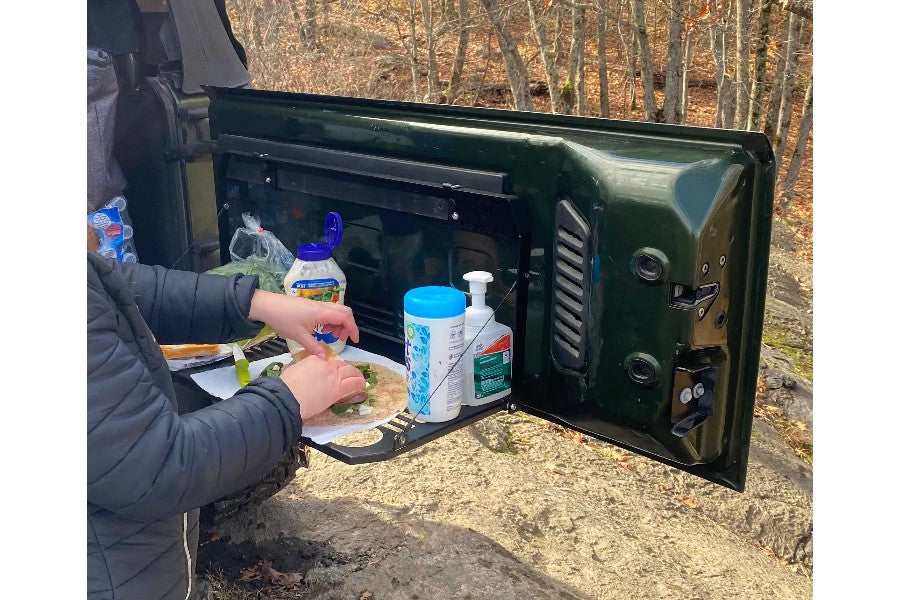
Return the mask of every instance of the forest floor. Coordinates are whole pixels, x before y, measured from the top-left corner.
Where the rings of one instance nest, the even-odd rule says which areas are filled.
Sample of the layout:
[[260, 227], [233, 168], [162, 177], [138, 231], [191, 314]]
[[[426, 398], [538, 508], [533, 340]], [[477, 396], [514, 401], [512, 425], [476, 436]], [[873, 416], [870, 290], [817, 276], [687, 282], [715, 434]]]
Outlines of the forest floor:
[[[669, 598], [799, 599], [812, 597], [812, 136], [793, 204], [787, 209], [775, 208], [762, 356], [746, 490], [742, 495], [615, 447], [519, 413], [492, 417], [386, 462], [351, 467], [313, 451], [309, 469], [301, 469], [292, 483], [271, 499], [205, 534], [198, 559], [198, 576], [210, 583], [214, 599], [273, 598], [397, 600], [529, 598], [568, 599]], [[307, 54], [302, 61], [281, 58], [298, 53], [296, 39], [285, 35], [271, 55], [249, 53], [254, 85], [274, 89], [406, 99], [410, 71], [389, 24], [354, 15], [331, 16], [344, 41], [327, 54]], [[468, 83], [504, 81], [505, 73], [495, 46], [486, 52], [487, 30], [474, 29]], [[689, 125], [714, 125], [715, 89], [697, 87], [690, 90]], [[610, 66], [611, 117], [641, 119], [623, 100], [623, 73]], [[466, 104], [507, 107], [505, 95], [483, 96], [463, 97]], [[792, 149], [803, 98], [797, 98], [787, 150]], [[449, 43], [438, 48], [443, 65], [452, 55]], [[613, 40], [606, 52], [611, 65], [618, 59]], [[589, 90], [589, 100], [596, 107], [596, 94]], [[535, 97], [540, 110], [547, 99]], [[234, 30], [241, 37], [240, 20]]]

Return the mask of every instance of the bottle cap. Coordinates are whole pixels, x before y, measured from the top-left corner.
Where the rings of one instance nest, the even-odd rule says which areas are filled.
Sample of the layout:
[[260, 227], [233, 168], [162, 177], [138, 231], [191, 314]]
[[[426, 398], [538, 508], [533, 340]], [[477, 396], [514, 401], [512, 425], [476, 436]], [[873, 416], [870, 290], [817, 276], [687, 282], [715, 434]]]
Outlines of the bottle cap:
[[455, 288], [439, 286], [426, 286], [409, 290], [404, 296], [404, 311], [410, 315], [415, 317], [432, 319], [454, 317], [464, 314], [466, 306], [465, 294]]
[[319, 261], [331, 258], [333, 249], [339, 245], [342, 239], [343, 231], [343, 225], [341, 216], [335, 212], [329, 212], [326, 217], [325, 221], [324, 232], [325, 244], [313, 243], [309, 243], [298, 246], [296, 253], [298, 259], [306, 261]]

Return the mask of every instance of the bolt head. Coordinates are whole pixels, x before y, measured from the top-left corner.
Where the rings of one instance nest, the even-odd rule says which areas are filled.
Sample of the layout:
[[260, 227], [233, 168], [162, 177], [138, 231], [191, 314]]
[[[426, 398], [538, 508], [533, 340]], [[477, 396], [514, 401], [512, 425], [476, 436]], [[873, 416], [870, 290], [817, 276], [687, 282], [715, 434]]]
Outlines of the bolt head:
[[456, 221], [459, 220], [460, 215], [459, 214], [458, 212], [453, 212], [451, 215], [452, 220]]
[[719, 328], [725, 325], [727, 319], [726, 315], [724, 311], [719, 311], [716, 318], [716, 327]]
[[683, 388], [679, 394], [679, 399], [682, 404], [686, 404], [690, 402], [693, 398], [693, 391], [688, 387]]
[[709, 270], [709, 263], [707, 262], [702, 265], [701, 270], [702, 274], [704, 275], [708, 274]]
[[702, 383], [697, 383], [692, 390], [692, 396], [699, 399], [701, 397], [705, 394], [705, 388]]
[[270, 184], [272, 181], [272, 180], [271, 176], [266, 176], [265, 178], [265, 182], [266, 184]]
[[726, 257], [725, 255], [721, 255], [719, 259], [719, 263], [720, 267], [724, 267], [726, 262]]
[[702, 307], [698, 309], [698, 314], [701, 319], [705, 314], [705, 308]]

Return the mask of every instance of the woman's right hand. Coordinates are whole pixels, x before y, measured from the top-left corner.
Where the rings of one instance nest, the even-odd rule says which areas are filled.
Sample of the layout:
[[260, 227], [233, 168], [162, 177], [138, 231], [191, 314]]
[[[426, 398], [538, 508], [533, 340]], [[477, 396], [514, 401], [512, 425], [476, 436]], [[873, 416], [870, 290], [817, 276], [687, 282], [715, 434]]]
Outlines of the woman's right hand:
[[366, 380], [358, 369], [341, 360], [327, 360], [311, 355], [298, 362], [290, 364], [282, 372], [280, 377], [291, 391], [298, 402], [302, 419], [306, 420], [320, 413], [339, 401], [351, 402], [365, 394]]

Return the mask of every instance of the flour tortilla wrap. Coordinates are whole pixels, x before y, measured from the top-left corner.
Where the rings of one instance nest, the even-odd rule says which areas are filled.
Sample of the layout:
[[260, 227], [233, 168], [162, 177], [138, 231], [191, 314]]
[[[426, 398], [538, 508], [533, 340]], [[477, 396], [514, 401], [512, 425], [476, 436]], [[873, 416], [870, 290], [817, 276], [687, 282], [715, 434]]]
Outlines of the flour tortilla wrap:
[[333, 413], [330, 408], [303, 422], [305, 426], [315, 427], [348, 425], [374, 423], [388, 418], [397, 413], [407, 409], [407, 388], [405, 378], [391, 369], [378, 364], [352, 361], [347, 363], [356, 366], [367, 364], [376, 375], [377, 383], [368, 390], [369, 402], [372, 412], [360, 416], [354, 407], [352, 415], [338, 415]]

